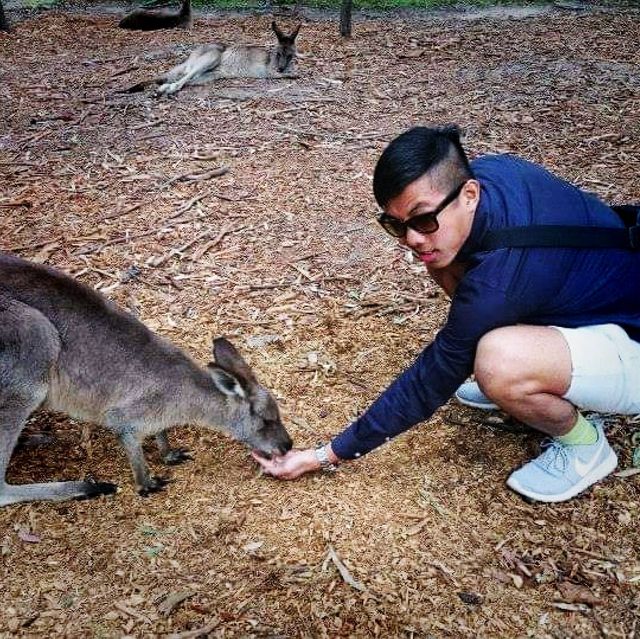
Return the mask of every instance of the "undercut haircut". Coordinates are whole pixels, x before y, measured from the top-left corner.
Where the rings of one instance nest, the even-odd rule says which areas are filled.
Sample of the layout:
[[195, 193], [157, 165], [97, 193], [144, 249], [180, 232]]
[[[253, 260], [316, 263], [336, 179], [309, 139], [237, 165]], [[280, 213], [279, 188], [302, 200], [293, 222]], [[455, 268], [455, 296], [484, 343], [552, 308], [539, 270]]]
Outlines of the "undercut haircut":
[[407, 186], [424, 175], [430, 173], [436, 188], [444, 193], [448, 193], [461, 183], [474, 177], [467, 157], [461, 145], [459, 127], [454, 124], [441, 127], [414, 127], [395, 138], [384, 150], [376, 165], [373, 178], [373, 192], [379, 206], [384, 209], [392, 199], [401, 194]]

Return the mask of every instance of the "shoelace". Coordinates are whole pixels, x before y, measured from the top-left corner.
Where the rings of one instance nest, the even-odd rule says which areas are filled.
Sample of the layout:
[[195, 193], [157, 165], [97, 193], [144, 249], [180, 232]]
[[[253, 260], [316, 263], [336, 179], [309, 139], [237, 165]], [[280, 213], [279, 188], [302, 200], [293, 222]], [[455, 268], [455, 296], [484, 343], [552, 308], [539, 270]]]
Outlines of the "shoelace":
[[541, 449], [545, 452], [533, 461], [544, 470], [549, 473], [555, 475], [561, 474], [565, 472], [569, 464], [569, 456], [567, 446], [555, 438], [545, 438], [541, 443]]

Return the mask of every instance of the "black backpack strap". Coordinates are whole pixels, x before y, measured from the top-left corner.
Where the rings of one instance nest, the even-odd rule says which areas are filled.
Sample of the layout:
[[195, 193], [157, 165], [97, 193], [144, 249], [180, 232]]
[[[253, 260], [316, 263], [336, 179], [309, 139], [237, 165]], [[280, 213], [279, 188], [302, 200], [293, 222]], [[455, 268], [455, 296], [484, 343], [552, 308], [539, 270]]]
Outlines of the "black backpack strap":
[[489, 231], [481, 243], [479, 250], [486, 251], [504, 248], [523, 248], [527, 247], [538, 248], [608, 248], [640, 251], [640, 205], [625, 205], [612, 207], [625, 223], [627, 228], [596, 227], [582, 226], [552, 225], [536, 225], [506, 228]]
[[614, 205], [610, 207], [613, 211], [617, 213], [627, 227], [632, 227], [636, 225], [640, 225], [640, 204], [635, 204], [631, 205]]
[[640, 250], [640, 225], [627, 228], [588, 227], [580, 226], [539, 225], [499, 229], [487, 232], [479, 250], [487, 251], [503, 248], [522, 248], [527, 247], [546, 248], [550, 247], [563, 248], [610, 248]]

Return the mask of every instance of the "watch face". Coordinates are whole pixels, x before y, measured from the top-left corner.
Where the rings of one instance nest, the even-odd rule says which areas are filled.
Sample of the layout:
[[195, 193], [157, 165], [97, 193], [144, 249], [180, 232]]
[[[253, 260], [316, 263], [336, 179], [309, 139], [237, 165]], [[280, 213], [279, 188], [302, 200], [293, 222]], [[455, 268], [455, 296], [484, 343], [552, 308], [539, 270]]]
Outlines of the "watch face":
[[315, 454], [317, 459], [322, 467], [326, 466], [331, 465], [330, 463], [324, 446], [321, 446], [315, 449]]

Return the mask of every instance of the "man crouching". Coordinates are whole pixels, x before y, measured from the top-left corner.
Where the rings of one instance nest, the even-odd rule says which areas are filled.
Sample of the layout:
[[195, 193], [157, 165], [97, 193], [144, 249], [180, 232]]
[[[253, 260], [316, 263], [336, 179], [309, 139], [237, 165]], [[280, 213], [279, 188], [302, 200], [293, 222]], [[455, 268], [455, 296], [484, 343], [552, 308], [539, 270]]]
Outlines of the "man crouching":
[[[463, 149], [457, 127], [433, 128], [417, 127], [402, 134], [385, 149], [374, 172], [374, 196], [383, 210], [378, 222], [404, 246], [410, 248], [440, 286], [452, 297], [447, 322], [410, 368], [401, 374], [360, 418], [320, 449], [292, 451], [280, 459], [258, 461], [274, 476], [289, 479], [330, 464], [357, 458], [430, 416], [451, 397], [473, 371], [477, 384], [465, 384], [456, 393], [461, 401], [486, 408], [497, 406], [519, 420], [550, 436], [539, 456], [508, 476], [507, 486], [530, 499], [553, 503], [570, 499], [613, 471], [618, 462], [599, 422], [587, 420], [579, 409], [626, 414], [640, 413], [640, 251], [615, 245], [599, 248], [600, 237], [629, 237], [621, 216], [606, 204], [530, 162], [511, 155], [486, 155], [469, 162]], [[505, 245], [487, 240], [505, 236], [504, 229], [558, 226], [558, 234], [543, 246], [524, 243]], [[559, 231], [569, 226], [591, 246], [579, 247]]]

